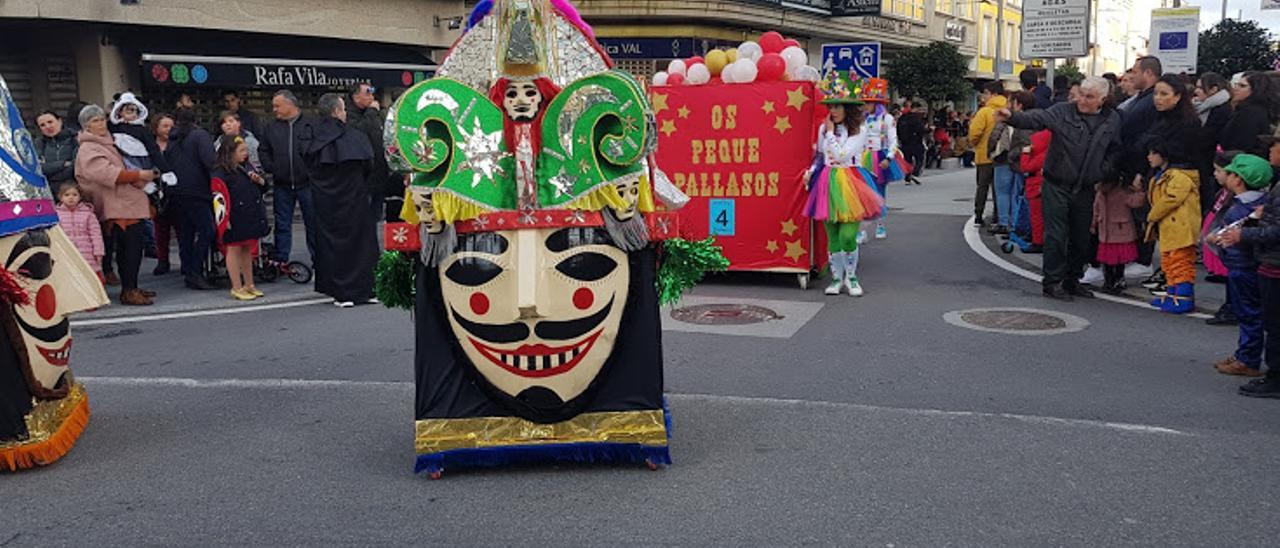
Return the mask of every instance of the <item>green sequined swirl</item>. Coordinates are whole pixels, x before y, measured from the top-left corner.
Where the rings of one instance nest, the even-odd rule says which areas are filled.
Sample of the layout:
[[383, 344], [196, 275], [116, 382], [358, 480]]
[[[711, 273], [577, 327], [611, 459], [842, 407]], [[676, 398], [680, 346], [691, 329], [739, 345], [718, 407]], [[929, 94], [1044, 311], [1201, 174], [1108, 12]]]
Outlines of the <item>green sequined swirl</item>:
[[612, 70], [577, 80], [565, 87], [549, 104], [542, 122], [542, 149], [538, 157], [539, 203], [546, 205], [563, 205], [591, 192], [603, 184], [609, 184], [632, 177], [639, 177], [643, 172], [643, 159], [657, 147], [653, 112], [644, 92], [636, 80], [624, 71]]
[[410, 89], [396, 103], [384, 134], [394, 137], [388, 144], [389, 164], [412, 174], [411, 186], [445, 190], [491, 208], [504, 209], [514, 206], [511, 185], [514, 164], [502, 137], [504, 117], [500, 109], [485, 96], [466, 85], [453, 80], [440, 78], [421, 82]]

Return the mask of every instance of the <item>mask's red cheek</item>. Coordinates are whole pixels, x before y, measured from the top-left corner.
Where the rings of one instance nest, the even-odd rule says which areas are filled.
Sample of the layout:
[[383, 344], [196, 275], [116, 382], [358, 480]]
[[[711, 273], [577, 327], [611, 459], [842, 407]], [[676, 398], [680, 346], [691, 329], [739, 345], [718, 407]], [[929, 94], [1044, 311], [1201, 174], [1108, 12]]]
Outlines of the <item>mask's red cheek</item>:
[[486, 315], [490, 308], [490, 302], [487, 296], [483, 293], [476, 292], [470, 298], [470, 306], [473, 312], [477, 315]]
[[54, 318], [57, 312], [57, 304], [56, 293], [53, 286], [46, 284], [38, 290], [36, 298], [36, 310], [39, 316], [46, 321]]
[[578, 309], [583, 310], [589, 309], [594, 303], [594, 294], [590, 288], [578, 288], [573, 295], [573, 303]]

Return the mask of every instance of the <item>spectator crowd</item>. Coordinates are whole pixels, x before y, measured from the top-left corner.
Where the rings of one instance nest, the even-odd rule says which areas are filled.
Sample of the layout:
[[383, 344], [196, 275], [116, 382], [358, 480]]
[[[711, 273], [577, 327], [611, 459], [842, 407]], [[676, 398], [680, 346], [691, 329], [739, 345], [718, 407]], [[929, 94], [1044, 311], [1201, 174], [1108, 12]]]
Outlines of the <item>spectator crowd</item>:
[[339, 308], [374, 302], [372, 272], [378, 251], [377, 224], [386, 217], [385, 198], [401, 186], [382, 156], [384, 115], [371, 85], [359, 83], [348, 95], [325, 94], [310, 115], [293, 92], [281, 89], [272, 96], [269, 121], [246, 109], [237, 91], [222, 94], [224, 110], [213, 120], [199, 121], [190, 97], [184, 94], [169, 110], [147, 102], [130, 92], [122, 92], [106, 107], [76, 101], [64, 116], [50, 110], [37, 115], [36, 152], [56, 198], [59, 215], [70, 238], [107, 285], [120, 286], [119, 302], [127, 306], [153, 305], [157, 293], [143, 288], [140, 272], [143, 256], [156, 258], [153, 277], [171, 273], [170, 241], [177, 237], [179, 270], [188, 289], [215, 290], [223, 273], [230, 280], [231, 298], [247, 302], [265, 296], [254, 282], [255, 269], [280, 269], [293, 258], [293, 215], [301, 208], [309, 262], [315, 265], [316, 290], [331, 296]]

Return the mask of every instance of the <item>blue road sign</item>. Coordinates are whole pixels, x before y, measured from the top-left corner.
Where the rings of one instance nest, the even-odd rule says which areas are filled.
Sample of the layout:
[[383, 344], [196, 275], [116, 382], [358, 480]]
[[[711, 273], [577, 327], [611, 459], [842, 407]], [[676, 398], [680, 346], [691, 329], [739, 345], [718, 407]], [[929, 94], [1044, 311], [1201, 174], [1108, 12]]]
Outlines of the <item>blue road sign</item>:
[[881, 44], [877, 42], [824, 44], [822, 50], [822, 67], [824, 71], [828, 70], [851, 71], [854, 77], [871, 78], [880, 76], [880, 62]]

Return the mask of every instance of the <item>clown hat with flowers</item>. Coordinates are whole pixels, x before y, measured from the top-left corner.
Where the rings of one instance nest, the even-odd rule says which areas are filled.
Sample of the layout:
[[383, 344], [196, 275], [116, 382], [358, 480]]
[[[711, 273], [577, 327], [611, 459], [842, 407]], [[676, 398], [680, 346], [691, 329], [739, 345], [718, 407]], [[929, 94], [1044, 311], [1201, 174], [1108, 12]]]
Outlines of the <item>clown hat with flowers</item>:
[[863, 104], [859, 97], [859, 88], [856, 81], [851, 80], [848, 72], [833, 70], [828, 70], [822, 80], [818, 82], [818, 89], [822, 96], [822, 103], [828, 105], [859, 105]]
[[888, 81], [880, 78], [869, 78], [864, 80], [861, 86], [860, 99], [866, 103], [878, 103], [885, 104], [889, 103], [890, 99], [888, 87]]

